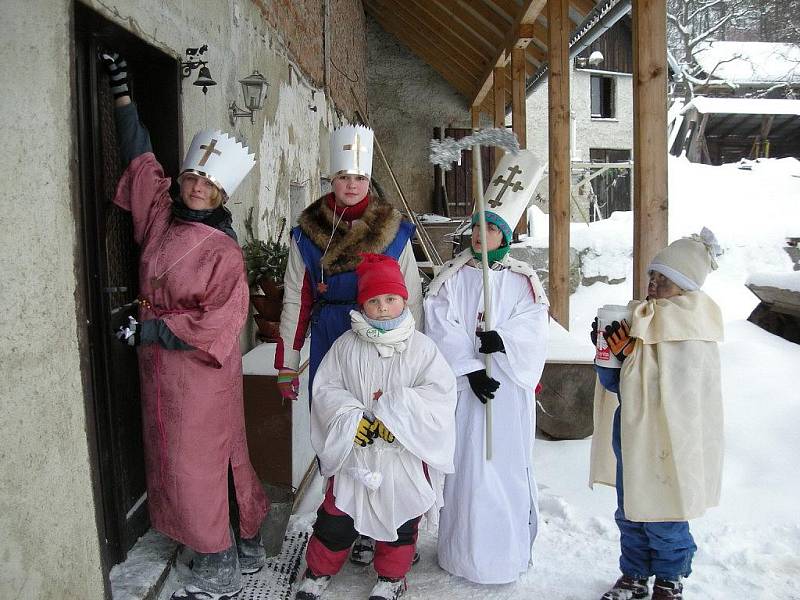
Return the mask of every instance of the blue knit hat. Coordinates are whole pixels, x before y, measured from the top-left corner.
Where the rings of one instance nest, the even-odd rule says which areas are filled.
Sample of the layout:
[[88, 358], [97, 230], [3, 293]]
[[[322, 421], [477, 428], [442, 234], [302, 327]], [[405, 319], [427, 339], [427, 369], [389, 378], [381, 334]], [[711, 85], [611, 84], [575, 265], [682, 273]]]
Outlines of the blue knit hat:
[[[500, 229], [504, 237], [506, 244], [510, 244], [513, 237], [513, 229], [507, 224], [505, 220], [495, 213], [491, 211], [485, 211], [485, 217], [487, 224], [492, 223]], [[473, 226], [478, 223], [479, 217], [479, 213], [473, 214], [471, 222]]]

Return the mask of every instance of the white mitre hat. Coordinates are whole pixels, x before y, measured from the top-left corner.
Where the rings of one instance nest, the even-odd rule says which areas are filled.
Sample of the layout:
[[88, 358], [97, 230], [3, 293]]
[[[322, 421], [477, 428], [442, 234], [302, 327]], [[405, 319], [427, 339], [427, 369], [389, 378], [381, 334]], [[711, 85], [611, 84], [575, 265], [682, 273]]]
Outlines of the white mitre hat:
[[[533, 198], [536, 188], [544, 173], [544, 166], [530, 150], [521, 150], [514, 154], [508, 152], [503, 156], [495, 170], [484, 196], [485, 213], [487, 222], [494, 223], [503, 233], [507, 242], [512, 239], [514, 229]], [[473, 217], [472, 222], [476, 223], [477, 213]]]
[[219, 130], [205, 130], [197, 133], [194, 137], [180, 169], [179, 182], [185, 173], [191, 173], [204, 177], [213, 183], [217, 188], [221, 190], [225, 199], [231, 196], [255, 164], [255, 154], [249, 154], [249, 149], [240, 143], [233, 137]]
[[330, 174], [331, 179], [341, 175], [359, 175], [371, 178], [373, 151], [373, 130], [361, 125], [348, 125], [337, 128], [331, 135], [330, 158], [331, 163]]

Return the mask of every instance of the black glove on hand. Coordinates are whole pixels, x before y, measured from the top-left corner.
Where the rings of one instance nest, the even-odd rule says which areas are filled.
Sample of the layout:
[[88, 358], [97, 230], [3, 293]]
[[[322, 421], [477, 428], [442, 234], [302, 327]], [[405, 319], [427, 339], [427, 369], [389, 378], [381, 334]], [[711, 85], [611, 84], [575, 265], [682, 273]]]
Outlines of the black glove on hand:
[[481, 369], [467, 374], [470, 385], [474, 393], [481, 402], [486, 404], [487, 400], [494, 398], [494, 393], [499, 388], [500, 384], [498, 381], [488, 376], [485, 369]]
[[476, 336], [480, 339], [481, 343], [479, 350], [480, 353], [488, 354], [496, 352], [501, 352], [505, 353], [505, 348], [502, 339], [497, 331], [493, 330], [487, 331], [477, 331]]
[[111, 91], [115, 99], [124, 96], [130, 95], [128, 84], [127, 65], [126, 60], [114, 52], [103, 52], [99, 55], [109, 75], [110, 81]]
[[126, 326], [120, 326], [115, 335], [118, 340], [123, 343], [132, 347], [140, 345], [141, 341], [141, 331], [139, 327], [139, 322], [132, 316], [128, 316], [129, 324]]
[[591, 324], [590, 338], [594, 347], [597, 347], [598, 331], [599, 324], [596, 316]]

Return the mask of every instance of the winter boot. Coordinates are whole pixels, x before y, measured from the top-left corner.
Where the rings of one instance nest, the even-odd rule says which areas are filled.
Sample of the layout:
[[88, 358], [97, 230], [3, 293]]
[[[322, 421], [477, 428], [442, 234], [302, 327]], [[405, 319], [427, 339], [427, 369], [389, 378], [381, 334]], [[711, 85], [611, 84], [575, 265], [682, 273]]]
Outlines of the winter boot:
[[359, 536], [353, 546], [350, 558], [351, 563], [362, 566], [367, 566], [373, 562], [375, 551], [375, 541], [367, 536]]
[[654, 583], [652, 599], [655, 600], [682, 600], [683, 585], [680, 579], [672, 580], [656, 578]]
[[329, 584], [331, 580], [331, 576], [314, 576], [310, 569], [306, 569], [303, 580], [298, 588], [295, 596], [295, 600], [319, 600], [322, 594]]
[[396, 600], [406, 591], [407, 587], [405, 578], [395, 579], [379, 576], [377, 581], [370, 594], [369, 600]]
[[239, 562], [242, 574], [247, 575], [256, 573], [261, 570], [266, 563], [266, 552], [262, 542], [261, 532], [252, 538], [242, 538], [238, 540], [237, 547]]
[[648, 598], [649, 594], [648, 579], [635, 579], [629, 576], [623, 575], [617, 581], [612, 588], [605, 593], [600, 600], [639, 600]]
[[196, 552], [192, 564], [192, 580], [190, 584], [172, 594], [171, 600], [229, 600], [237, 596], [242, 591], [242, 579], [236, 547], [233, 543], [230, 548], [220, 552], [212, 553], [204, 553]]

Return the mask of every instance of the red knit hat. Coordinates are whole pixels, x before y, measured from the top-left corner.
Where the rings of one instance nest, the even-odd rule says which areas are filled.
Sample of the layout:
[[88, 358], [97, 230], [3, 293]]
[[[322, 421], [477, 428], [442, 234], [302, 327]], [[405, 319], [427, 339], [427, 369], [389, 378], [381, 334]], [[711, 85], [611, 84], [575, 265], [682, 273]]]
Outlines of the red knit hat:
[[383, 294], [396, 294], [407, 300], [408, 294], [403, 276], [398, 262], [391, 257], [379, 254], [367, 253], [361, 253], [362, 260], [356, 268], [357, 281], [358, 285], [357, 301], [359, 305], [363, 305], [370, 298]]

